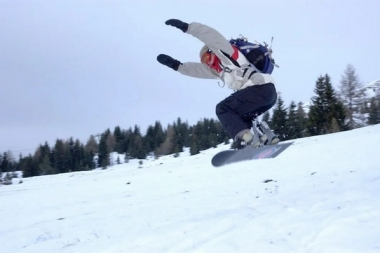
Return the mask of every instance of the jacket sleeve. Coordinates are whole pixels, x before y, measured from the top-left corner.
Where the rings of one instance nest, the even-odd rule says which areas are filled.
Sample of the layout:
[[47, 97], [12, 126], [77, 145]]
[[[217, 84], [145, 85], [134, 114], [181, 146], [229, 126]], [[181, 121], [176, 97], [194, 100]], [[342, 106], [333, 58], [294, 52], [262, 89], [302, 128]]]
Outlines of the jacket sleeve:
[[190, 23], [188, 28], [187, 33], [197, 38], [209, 47], [212, 51], [216, 53], [218, 57], [220, 57], [224, 58], [226, 56], [220, 55], [221, 54], [217, 51], [220, 50], [227, 54], [231, 56], [234, 52], [234, 51], [231, 45], [223, 35], [213, 28], [210, 27], [196, 22], [191, 22], [193, 23]]
[[208, 67], [200, 63], [192, 62], [187, 62], [180, 64], [178, 70], [181, 74], [186, 75], [191, 77], [207, 79], [214, 79], [218, 78], [218, 76], [213, 74]]

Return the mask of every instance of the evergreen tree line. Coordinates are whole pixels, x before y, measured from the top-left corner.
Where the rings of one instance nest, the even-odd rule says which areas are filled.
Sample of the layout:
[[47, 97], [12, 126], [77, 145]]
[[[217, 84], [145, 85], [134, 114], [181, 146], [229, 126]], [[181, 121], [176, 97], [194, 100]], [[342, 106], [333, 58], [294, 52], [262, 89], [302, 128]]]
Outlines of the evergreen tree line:
[[121, 154], [125, 154], [126, 162], [131, 158], [144, 159], [149, 155], [158, 157], [165, 155], [173, 154], [177, 157], [184, 147], [189, 147], [191, 155], [197, 154], [201, 151], [209, 148], [214, 147], [223, 142], [228, 143], [229, 139], [223, 129], [219, 121], [212, 119], [204, 119], [199, 121], [196, 125], [192, 126], [178, 118], [176, 122], [169, 124], [165, 130], [159, 121], [156, 121], [154, 125], [148, 127], [145, 136], [141, 132], [140, 127], [136, 125], [132, 128], [124, 130], [117, 126], [112, 132], [108, 129], [102, 133], [96, 136], [91, 135], [85, 145], [78, 140], [73, 141], [73, 137], [65, 141], [57, 138], [54, 146], [50, 147], [48, 143], [39, 146], [33, 155], [29, 155], [25, 157], [20, 156], [16, 162], [9, 151], [0, 156], [0, 172], [22, 171], [24, 177], [55, 174], [68, 172], [89, 170], [99, 167], [105, 168], [110, 165], [110, 153], [115, 152]]
[[[0, 154], [0, 172], [23, 171], [23, 177], [54, 174], [75, 171], [89, 170], [99, 167], [105, 168], [110, 165], [110, 153], [115, 152], [125, 155], [127, 161], [132, 158], [145, 159], [148, 154], [157, 157], [172, 154], [177, 157], [184, 147], [189, 147], [191, 156], [197, 154], [203, 150], [213, 147], [223, 142], [227, 144], [229, 140], [220, 123], [213, 119], [204, 119], [192, 126], [178, 118], [176, 122], [171, 123], [164, 129], [159, 121], [147, 128], [145, 135], [142, 134], [139, 126], [135, 125], [134, 128], [122, 129], [117, 125], [112, 132], [108, 129], [97, 136], [91, 135], [86, 144], [72, 138], [65, 140], [56, 139], [55, 145], [51, 147], [46, 143], [38, 147], [33, 155], [29, 155], [25, 157], [20, 156], [17, 162], [13, 157], [11, 152]], [[262, 118], [280, 138], [282, 141], [304, 137], [332, 133], [356, 128], [369, 124], [380, 124], [380, 96], [375, 97], [370, 101], [365, 100], [363, 87], [360, 83], [353, 67], [348, 65], [338, 91], [333, 88], [330, 78], [327, 74], [318, 78], [314, 90], [315, 94], [307, 108], [303, 103], [291, 101], [289, 107], [285, 107], [283, 99], [279, 96], [274, 109], [265, 113]]]
[[380, 123], [380, 94], [368, 101], [366, 97], [364, 88], [360, 83], [353, 67], [349, 64], [344, 75], [342, 77], [341, 84], [338, 91], [333, 88], [329, 75], [327, 74], [318, 78], [314, 90], [315, 94], [312, 98], [309, 106], [307, 108], [301, 101], [297, 104], [292, 100], [289, 107], [285, 107], [283, 100], [280, 95], [271, 115], [269, 111], [263, 115], [263, 119], [280, 138], [281, 141], [305, 137], [326, 134], [353, 129], [367, 125], [377, 124]]

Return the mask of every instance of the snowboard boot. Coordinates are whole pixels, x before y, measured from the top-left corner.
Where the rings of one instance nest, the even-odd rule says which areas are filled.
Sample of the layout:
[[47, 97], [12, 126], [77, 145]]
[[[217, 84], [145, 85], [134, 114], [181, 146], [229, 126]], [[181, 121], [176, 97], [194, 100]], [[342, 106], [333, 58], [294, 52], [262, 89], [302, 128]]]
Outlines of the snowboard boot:
[[252, 134], [249, 129], [244, 129], [236, 135], [235, 139], [237, 143], [237, 149], [241, 149], [248, 146], [257, 147], [261, 145], [259, 137], [259, 135], [255, 133], [256, 134]]
[[257, 126], [263, 134], [260, 138], [260, 141], [265, 145], [274, 145], [278, 144], [280, 140], [277, 135], [276, 136], [265, 121], [260, 122], [262, 123], [257, 122]]
[[254, 134], [254, 136], [257, 136], [259, 143], [257, 146], [263, 146], [267, 138], [266, 137], [261, 130], [257, 128], [257, 122], [254, 122], [253, 127], [252, 125], [252, 130]]

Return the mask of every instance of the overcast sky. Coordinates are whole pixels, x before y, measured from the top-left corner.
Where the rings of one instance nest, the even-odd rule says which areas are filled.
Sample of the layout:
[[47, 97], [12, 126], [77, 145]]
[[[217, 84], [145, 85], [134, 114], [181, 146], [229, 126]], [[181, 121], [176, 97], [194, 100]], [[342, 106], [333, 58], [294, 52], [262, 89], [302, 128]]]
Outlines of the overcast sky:
[[309, 102], [318, 77], [327, 73], [331, 76], [333, 85], [337, 88], [347, 64], [352, 64], [363, 84], [380, 78], [380, 36], [378, 31], [380, 23], [380, 0], [322, 0], [314, 1], [300, 0], [252, 1], [194, 0], [190, 1], [148, 0], [0, 0], [0, 152], [11, 150], [17, 156], [22, 149], [24, 153], [33, 153], [35, 148], [46, 141], [52, 146], [57, 138], [64, 139], [73, 138], [85, 143], [89, 136], [119, 126], [123, 129], [139, 125], [144, 135], [148, 126], [159, 120], [165, 126], [180, 117], [192, 124], [203, 118], [215, 118], [215, 105], [233, 91], [226, 88], [220, 88], [217, 81], [196, 79], [184, 76], [158, 63], [155, 56], [165, 53], [181, 61], [199, 61], [198, 54], [203, 44], [192, 36], [164, 24], [167, 19], [177, 18], [189, 23], [195, 21], [214, 27], [227, 38], [236, 37], [242, 34], [252, 40], [267, 41], [274, 35], [273, 55], [280, 68], [273, 71], [277, 87], [288, 106], [291, 100]]

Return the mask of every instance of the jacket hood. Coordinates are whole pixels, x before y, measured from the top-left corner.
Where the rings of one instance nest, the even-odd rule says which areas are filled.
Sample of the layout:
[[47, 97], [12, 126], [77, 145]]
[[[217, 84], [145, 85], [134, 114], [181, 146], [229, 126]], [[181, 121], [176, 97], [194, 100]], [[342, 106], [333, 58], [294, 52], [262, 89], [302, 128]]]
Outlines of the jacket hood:
[[200, 59], [201, 59], [204, 53], [209, 49], [207, 45], [204, 45], [201, 49], [199, 55]]

